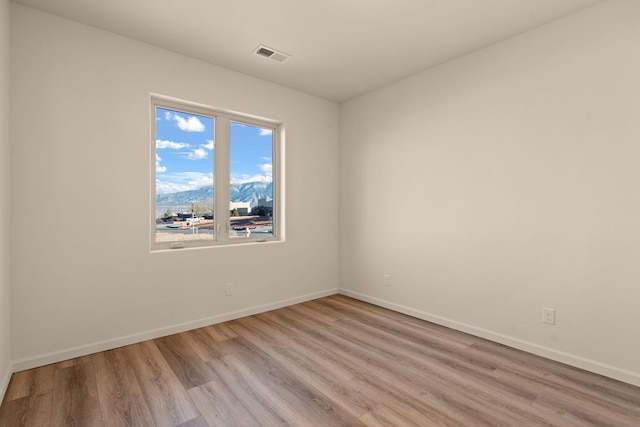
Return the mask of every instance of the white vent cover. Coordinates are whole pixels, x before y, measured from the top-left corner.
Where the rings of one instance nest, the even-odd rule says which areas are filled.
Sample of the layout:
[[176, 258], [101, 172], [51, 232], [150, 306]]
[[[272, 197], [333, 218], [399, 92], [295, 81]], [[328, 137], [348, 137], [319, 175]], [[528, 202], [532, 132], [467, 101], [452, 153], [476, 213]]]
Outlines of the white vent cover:
[[255, 55], [263, 57], [274, 61], [280, 63], [282, 63], [289, 59], [292, 56], [287, 54], [265, 46], [260, 44], [253, 52]]

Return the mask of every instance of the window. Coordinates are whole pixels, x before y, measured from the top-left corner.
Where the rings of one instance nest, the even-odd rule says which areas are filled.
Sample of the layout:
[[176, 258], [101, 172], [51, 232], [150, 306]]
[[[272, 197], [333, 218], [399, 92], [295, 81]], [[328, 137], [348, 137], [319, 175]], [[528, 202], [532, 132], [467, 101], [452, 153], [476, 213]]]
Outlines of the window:
[[152, 97], [152, 135], [153, 159], [151, 249], [165, 249], [279, 240], [278, 195], [277, 168], [280, 127], [277, 122], [229, 113], [195, 105], [157, 97]]

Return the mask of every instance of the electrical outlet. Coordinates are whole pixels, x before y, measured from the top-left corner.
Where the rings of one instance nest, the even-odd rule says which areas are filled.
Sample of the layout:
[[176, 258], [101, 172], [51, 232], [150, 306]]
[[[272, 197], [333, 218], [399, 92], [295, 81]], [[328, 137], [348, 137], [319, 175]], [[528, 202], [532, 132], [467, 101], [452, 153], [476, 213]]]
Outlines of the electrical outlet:
[[226, 286], [226, 296], [229, 296], [233, 295], [233, 284], [231, 283], [227, 283]]
[[547, 324], [554, 325], [555, 325], [556, 321], [555, 316], [555, 309], [552, 308], [548, 308], [544, 307], [542, 313], [542, 322]]
[[390, 280], [390, 275], [388, 274], [384, 274], [383, 277], [383, 282], [384, 286], [389, 286], [391, 285]]

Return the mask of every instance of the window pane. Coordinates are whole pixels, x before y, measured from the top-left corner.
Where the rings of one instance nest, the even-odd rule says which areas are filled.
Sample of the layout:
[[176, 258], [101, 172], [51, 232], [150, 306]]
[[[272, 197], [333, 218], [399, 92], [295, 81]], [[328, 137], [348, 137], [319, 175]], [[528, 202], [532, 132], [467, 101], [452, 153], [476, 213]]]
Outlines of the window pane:
[[156, 159], [156, 204], [155, 208], [156, 228], [156, 242], [168, 242], [198, 240], [212, 240], [214, 236], [214, 205], [214, 118], [157, 107], [155, 119]]
[[236, 122], [230, 122], [230, 221], [231, 227], [230, 234], [231, 238], [245, 237], [258, 239], [273, 236], [273, 214], [274, 210], [272, 169], [273, 165], [273, 130]]

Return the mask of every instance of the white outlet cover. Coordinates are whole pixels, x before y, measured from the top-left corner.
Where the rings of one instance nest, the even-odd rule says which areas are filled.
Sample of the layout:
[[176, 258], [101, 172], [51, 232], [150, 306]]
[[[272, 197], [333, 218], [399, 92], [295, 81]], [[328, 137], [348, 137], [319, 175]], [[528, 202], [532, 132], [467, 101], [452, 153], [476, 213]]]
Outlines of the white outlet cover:
[[555, 325], [556, 321], [555, 318], [556, 316], [555, 309], [551, 308], [546, 308], [546, 306], [543, 310], [542, 318], [542, 322], [548, 324]]

